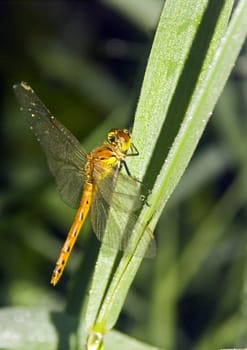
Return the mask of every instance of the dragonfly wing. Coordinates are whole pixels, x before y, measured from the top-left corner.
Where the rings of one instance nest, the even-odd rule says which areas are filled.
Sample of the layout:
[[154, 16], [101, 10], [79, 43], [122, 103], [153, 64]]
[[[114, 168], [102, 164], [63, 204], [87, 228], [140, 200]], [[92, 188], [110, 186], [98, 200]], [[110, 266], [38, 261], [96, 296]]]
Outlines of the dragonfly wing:
[[47, 158], [48, 164], [50, 169], [56, 180], [57, 186], [59, 192], [61, 197], [65, 203], [74, 208], [78, 208], [81, 199], [83, 188], [83, 169], [78, 170], [74, 168], [74, 166], [67, 163], [62, 162], [61, 166], [59, 168], [60, 162], [57, 160], [51, 162], [50, 158]]
[[30, 86], [25, 83], [21, 83], [14, 86], [14, 90], [22, 111], [24, 112], [25, 118], [30, 127], [33, 131], [37, 139], [45, 152], [49, 167], [56, 180], [62, 199], [69, 205], [73, 207], [78, 206], [83, 186], [83, 171], [85, 154], [78, 140], [74, 137], [70, 131], [66, 128], [54, 117], [37, 96]]
[[[143, 204], [139, 183], [133, 178], [122, 173], [115, 169], [113, 169], [111, 173], [103, 179], [103, 181], [98, 182], [98, 189], [102, 196], [106, 202], [111, 203], [115, 208], [119, 208], [126, 212], [132, 212], [138, 210]], [[95, 167], [95, 172], [99, 171]], [[94, 179], [98, 176], [94, 174]]]
[[[97, 237], [102, 243], [119, 250], [130, 252], [132, 252], [137, 243], [133, 241], [136, 235], [135, 234], [137, 230], [141, 232], [141, 237], [138, 242], [138, 249], [136, 249], [134, 255], [138, 256], [153, 257], [155, 254], [156, 249], [155, 245], [155, 241], [152, 237], [152, 233], [149, 228], [144, 227], [135, 214], [131, 211], [130, 207], [126, 208], [126, 203], [122, 206], [120, 205], [121, 199], [126, 201], [128, 195], [124, 194], [123, 198], [119, 192], [113, 192], [112, 197], [113, 201], [109, 202], [109, 198], [105, 198], [100, 190], [96, 190], [92, 204], [91, 211], [91, 220], [93, 229]], [[130, 203], [129, 198], [128, 201]]]

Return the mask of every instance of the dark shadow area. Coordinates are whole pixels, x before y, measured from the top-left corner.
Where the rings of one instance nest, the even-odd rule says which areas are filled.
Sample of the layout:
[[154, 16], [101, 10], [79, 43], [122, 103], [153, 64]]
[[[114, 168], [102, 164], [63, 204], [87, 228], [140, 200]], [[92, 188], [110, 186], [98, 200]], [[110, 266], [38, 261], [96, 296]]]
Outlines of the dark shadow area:
[[57, 332], [58, 338], [58, 343], [57, 350], [66, 350], [70, 349], [71, 346], [70, 341], [72, 335], [76, 330], [77, 322], [75, 318], [66, 314], [57, 312], [52, 312], [51, 315], [51, 320], [55, 327]]
[[92, 275], [94, 270], [99, 248], [99, 243], [95, 237], [94, 233], [92, 231], [92, 237], [88, 241], [88, 245], [82, 250], [85, 252], [82, 261], [73, 275], [72, 283], [71, 284], [68, 295], [66, 308], [66, 312], [71, 315], [78, 319], [80, 317], [80, 313], [82, 309], [82, 307], [85, 302], [87, 298], [89, 287], [90, 282], [90, 278]]

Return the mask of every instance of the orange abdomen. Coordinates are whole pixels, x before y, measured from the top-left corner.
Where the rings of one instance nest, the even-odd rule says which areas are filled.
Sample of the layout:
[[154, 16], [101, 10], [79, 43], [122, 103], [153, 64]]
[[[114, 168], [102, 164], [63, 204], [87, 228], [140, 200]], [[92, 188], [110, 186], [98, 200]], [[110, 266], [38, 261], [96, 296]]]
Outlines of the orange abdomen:
[[64, 269], [66, 265], [71, 252], [76, 240], [88, 214], [88, 212], [91, 206], [92, 200], [93, 184], [86, 182], [84, 186], [83, 192], [79, 207], [76, 214], [74, 221], [64, 244], [62, 248], [58, 259], [57, 260], [55, 268], [54, 268], [51, 280], [51, 284], [55, 286], [58, 282], [62, 275]]

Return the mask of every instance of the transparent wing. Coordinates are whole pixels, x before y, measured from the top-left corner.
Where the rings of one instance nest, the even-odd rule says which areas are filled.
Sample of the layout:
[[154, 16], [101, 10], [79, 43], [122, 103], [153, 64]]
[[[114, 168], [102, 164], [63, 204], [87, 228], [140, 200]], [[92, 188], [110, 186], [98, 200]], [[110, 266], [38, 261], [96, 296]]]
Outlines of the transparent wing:
[[55, 178], [62, 199], [69, 205], [73, 207], [77, 207], [79, 203], [83, 186], [83, 169], [85, 161], [85, 154], [78, 140], [73, 136], [71, 132], [62, 125], [48, 110], [28, 84], [22, 82], [22, 83], [14, 85], [14, 90], [19, 103], [24, 114], [26, 120], [45, 152], [50, 170]]
[[112, 172], [101, 181], [96, 180], [101, 177], [103, 172], [100, 168], [98, 169], [96, 165], [95, 167], [93, 176], [97, 183], [99, 192], [106, 202], [110, 203], [117, 208], [117, 207], [126, 212], [135, 211], [140, 208], [143, 204], [142, 197], [140, 191], [140, 183], [130, 176], [119, 171], [119, 169], [112, 169]]
[[94, 194], [91, 210], [91, 218], [93, 230], [98, 238], [102, 243], [119, 250], [132, 252], [137, 242], [133, 240], [136, 236], [136, 232], [140, 230], [142, 234], [138, 244], [138, 249], [135, 253], [135, 255], [148, 257], [154, 257], [156, 249], [155, 241], [152, 237], [152, 233], [149, 227], [145, 228], [135, 214], [134, 211], [139, 208], [143, 204], [140, 199], [139, 190], [136, 181], [120, 173], [117, 177], [117, 182], [116, 189], [111, 192], [108, 190], [115, 187], [113, 174], [111, 174], [99, 183]]

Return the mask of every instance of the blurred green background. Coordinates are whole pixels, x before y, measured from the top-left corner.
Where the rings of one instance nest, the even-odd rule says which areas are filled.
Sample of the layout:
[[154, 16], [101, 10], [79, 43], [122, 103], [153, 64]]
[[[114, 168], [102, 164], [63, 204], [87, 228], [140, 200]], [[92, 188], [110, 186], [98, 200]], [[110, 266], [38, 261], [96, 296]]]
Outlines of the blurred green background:
[[[1, 90], [1, 113], [0, 234], [0, 300], [1, 306], [35, 306], [60, 310], [64, 307], [73, 279], [73, 271], [80, 269], [86, 280], [93, 270], [95, 258], [99, 245], [91, 231], [89, 220], [80, 237], [61, 281], [55, 289], [50, 286], [49, 279], [62, 243], [72, 222], [75, 211], [64, 204], [59, 197], [41, 149], [25, 123], [12, 90], [12, 84], [23, 80], [28, 82], [56, 117], [72, 131], [88, 150], [101, 143], [110, 127], [131, 127], [146, 63], [162, 4], [160, 0], [128, 1], [101, 0], [97, 1], [56, 1], [46, 2], [32, 1], [0, 2], [1, 52], [0, 58]], [[247, 344], [245, 319], [246, 309], [246, 290], [247, 182], [247, 59], [245, 46], [190, 165], [161, 219], [155, 232], [158, 248], [157, 256], [153, 261], [145, 260], [130, 292], [117, 326], [123, 332], [154, 345], [170, 349], [205, 349]]]

